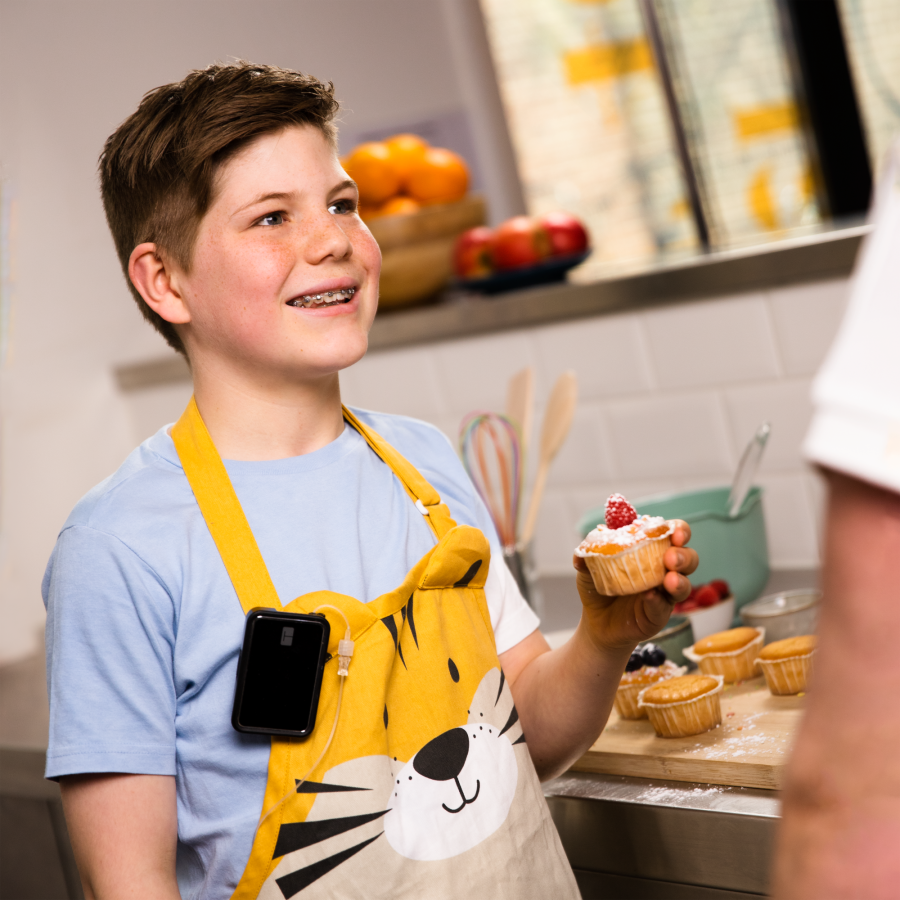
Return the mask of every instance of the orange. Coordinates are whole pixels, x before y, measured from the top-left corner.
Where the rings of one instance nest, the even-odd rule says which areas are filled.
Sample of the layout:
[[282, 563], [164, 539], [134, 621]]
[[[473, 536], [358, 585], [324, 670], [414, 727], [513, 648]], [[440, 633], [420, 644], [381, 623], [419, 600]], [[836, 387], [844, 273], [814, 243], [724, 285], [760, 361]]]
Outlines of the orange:
[[390, 152], [391, 159], [401, 177], [401, 186], [404, 186], [410, 174], [417, 164], [424, 158], [429, 147], [428, 142], [414, 134], [403, 133], [393, 136], [384, 141]]
[[393, 197], [380, 207], [376, 211], [375, 215], [379, 217], [384, 216], [407, 215], [417, 213], [421, 208], [421, 204], [412, 198], [400, 195]]
[[406, 188], [409, 195], [424, 204], [450, 203], [460, 200], [466, 193], [468, 187], [469, 175], [465, 161], [457, 154], [449, 150], [440, 148], [429, 148], [422, 159], [415, 165], [407, 180]]
[[383, 142], [368, 142], [359, 145], [347, 156], [342, 161], [342, 165], [349, 176], [356, 182], [359, 189], [360, 199], [365, 205], [377, 205], [387, 200], [398, 192], [400, 185], [400, 176], [391, 158], [391, 151]]

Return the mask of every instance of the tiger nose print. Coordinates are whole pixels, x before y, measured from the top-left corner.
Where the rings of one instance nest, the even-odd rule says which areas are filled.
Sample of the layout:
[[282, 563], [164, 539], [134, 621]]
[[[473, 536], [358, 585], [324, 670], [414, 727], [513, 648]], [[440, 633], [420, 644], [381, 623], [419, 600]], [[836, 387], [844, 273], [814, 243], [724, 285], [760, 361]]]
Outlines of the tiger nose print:
[[414, 756], [413, 767], [417, 773], [431, 780], [438, 781], [445, 781], [457, 778], [466, 761], [469, 745], [469, 735], [461, 728], [455, 728], [438, 735], [427, 744]]

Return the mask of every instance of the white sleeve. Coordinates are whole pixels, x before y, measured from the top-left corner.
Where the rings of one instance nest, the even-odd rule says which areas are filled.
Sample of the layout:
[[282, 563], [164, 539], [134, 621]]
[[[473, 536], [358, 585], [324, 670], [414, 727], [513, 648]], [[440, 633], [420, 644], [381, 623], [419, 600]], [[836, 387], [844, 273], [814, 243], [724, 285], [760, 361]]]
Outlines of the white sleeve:
[[813, 385], [814, 416], [803, 449], [809, 460], [900, 493], [900, 140], [894, 144], [879, 186], [873, 211], [874, 229], [864, 243], [851, 283], [849, 305], [837, 337]]
[[502, 556], [496, 552], [496, 548], [492, 545], [492, 557], [485, 585], [485, 593], [495, 638], [498, 655], [513, 647], [536, 630], [540, 624], [539, 618], [527, 603]]

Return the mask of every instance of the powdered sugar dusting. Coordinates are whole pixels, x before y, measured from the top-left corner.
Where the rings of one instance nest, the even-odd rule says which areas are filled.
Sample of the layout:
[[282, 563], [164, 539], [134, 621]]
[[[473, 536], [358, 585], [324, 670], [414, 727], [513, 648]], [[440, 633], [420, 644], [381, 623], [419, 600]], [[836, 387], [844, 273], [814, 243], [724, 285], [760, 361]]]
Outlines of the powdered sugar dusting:
[[770, 758], [786, 757], [791, 745], [788, 737], [769, 734], [759, 728], [757, 722], [763, 714], [759, 713], [735, 717], [735, 713], [723, 712], [723, 724], [707, 734], [715, 734], [717, 739], [715, 743], [701, 742], [683, 748], [684, 752], [710, 760], [738, 760], [748, 755], [756, 757], [761, 753]]
[[[627, 548], [648, 539], [645, 531], [662, 526], [667, 521], [661, 517], [643, 515], [631, 524], [617, 529], [612, 529], [603, 524], [599, 525], [589, 533], [575, 551], [576, 555], [583, 557], [590, 555], [597, 555], [593, 548], [614, 544], [623, 548]], [[670, 525], [667, 535], [673, 530]]]
[[677, 802], [682, 802], [686, 799], [698, 800], [711, 798], [716, 795], [724, 793], [724, 788], [717, 786], [702, 787], [696, 786], [690, 789], [682, 788], [653, 787], [644, 790], [635, 798], [637, 802], [642, 802], [652, 804], [657, 803], [661, 804]]

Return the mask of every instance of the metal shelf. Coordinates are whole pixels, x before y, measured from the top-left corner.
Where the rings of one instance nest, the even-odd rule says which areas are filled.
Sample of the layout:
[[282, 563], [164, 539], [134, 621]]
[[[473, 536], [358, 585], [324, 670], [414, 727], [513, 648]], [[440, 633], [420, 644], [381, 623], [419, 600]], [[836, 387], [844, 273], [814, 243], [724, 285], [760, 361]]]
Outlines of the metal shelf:
[[[378, 315], [370, 334], [369, 348], [375, 351], [521, 328], [536, 327], [556, 322], [727, 296], [849, 276], [863, 237], [870, 231], [870, 225], [854, 225], [779, 242], [707, 254], [632, 274], [584, 284], [563, 284], [514, 292], [490, 298], [471, 295], [457, 295], [440, 304]], [[145, 389], [164, 384], [189, 380], [190, 373], [185, 360], [173, 353], [160, 358], [117, 366], [115, 373], [119, 387], [125, 391]]]

